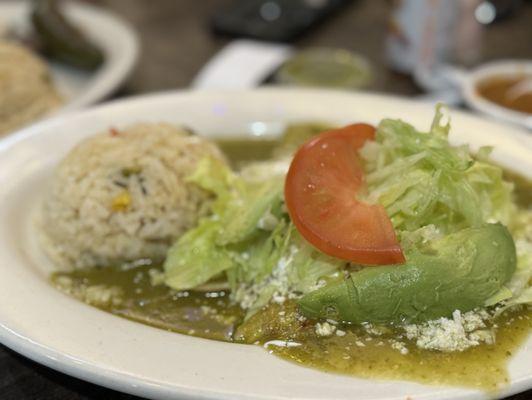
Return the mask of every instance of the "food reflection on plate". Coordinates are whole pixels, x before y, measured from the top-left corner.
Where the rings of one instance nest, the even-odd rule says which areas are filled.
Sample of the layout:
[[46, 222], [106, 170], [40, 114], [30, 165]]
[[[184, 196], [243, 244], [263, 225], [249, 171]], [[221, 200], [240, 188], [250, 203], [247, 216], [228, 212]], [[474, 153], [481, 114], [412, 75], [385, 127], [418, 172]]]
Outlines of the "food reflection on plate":
[[122, 317], [175, 332], [236, 343], [257, 344], [282, 357], [310, 367], [370, 378], [408, 379], [425, 383], [457, 385], [495, 391], [509, 382], [505, 365], [531, 331], [532, 221], [529, 181], [513, 176], [489, 161], [490, 148], [482, 148], [472, 157], [467, 146], [454, 147], [446, 140], [450, 127], [439, 107], [431, 127], [425, 133], [402, 121], [385, 119], [376, 127], [359, 123], [340, 128], [317, 122], [290, 126], [277, 142], [268, 141], [264, 154], [249, 158], [259, 139], [214, 142], [185, 128], [164, 124], [140, 124], [103, 131], [79, 143], [58, 166], [36, 223], [44, 250], [58, 268], [50, 279], [57, 288], [85, 302]]

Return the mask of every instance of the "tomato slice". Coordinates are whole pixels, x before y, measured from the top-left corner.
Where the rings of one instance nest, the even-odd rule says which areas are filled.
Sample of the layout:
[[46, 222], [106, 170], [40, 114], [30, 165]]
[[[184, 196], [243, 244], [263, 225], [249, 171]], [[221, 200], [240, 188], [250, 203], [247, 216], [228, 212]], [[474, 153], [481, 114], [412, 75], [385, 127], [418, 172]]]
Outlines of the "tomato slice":
[[370, 205], [357, 200], [356, 196], [364, 184], [364, 174], [357, 152], [367, 140], [374, 140], [375, 128], [367, 124], [353, 124], [340, 129], [325, 132], [310, 140], [297, 151], [290, 166], [285, 183], [285, 199], [289, 214], [296, 227], [303, 237], [321, 251], [334, 257], [365, 265], [377, 265], [403, 263], [405, 259], [401, 248], [397, 240], [391, 221], [382, 205]]

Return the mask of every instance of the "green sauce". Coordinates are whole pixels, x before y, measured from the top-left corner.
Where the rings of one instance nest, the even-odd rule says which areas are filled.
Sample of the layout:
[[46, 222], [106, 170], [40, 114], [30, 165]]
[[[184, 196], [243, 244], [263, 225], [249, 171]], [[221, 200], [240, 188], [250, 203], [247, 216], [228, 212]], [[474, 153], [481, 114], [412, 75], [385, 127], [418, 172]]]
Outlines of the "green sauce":
[[246, 139], [231, 137], [216, 140], [218, 145], [231, 163], [232, 167], [238, 170], [242, 167], [251, 162], [258, 161], [269, 160], [275, 157], [283, 157], [291, 154], [308, 139], [317, 134], [331, 128], [331, 124], [321, 123], [301, 123], [288, 126], [279, 139], [269, 139], [265, 137], [259, 137], [251, 139]]
[[[150, 266], [141, 266], [136, 268], [114, 267], [100, 268], [53, 273], [51, 279], [55, 286], [79, 299], [110, 313], [141, 323], [170, 331], [217, 340], [231, 341], [235, 327], [242, 321], [243, 313], [239, 307], [231, 304], [228, 298], [228, 293], [222, 290], [206, 292], [176, 292], [163, 285], [151, 285], [149, 270], [161, 270]], [[114, 296], [114, 301], [94, 301], [88, 294], [87, 289], [94, 291], [105, 290], [113, 287], [119, 294]]]
[[390, 341], [394, 336], [387, 335], [380, 337], [370, 336], [361, 329], [351, 329], [342, 337], [320, 338], [309, 336], [300, 347], [270, 347], [271, 351], [278, 356], [303, 365], [326, 371], [369, 378], [407, 380], [436, 385], [448, 385], [469, 387], [494, 392], [509, 383], [509, 379], [506, 366], [507, 362], [530, 334], [532, 326], [532, 311], [523, 310], [519, 312], [502, 316], [497, 322], [500, 327], [497, 331], [495, 345], [484, 344], [461, 352], [448, 353], [419, 349], [412, 343], [407, 343], [408, 354], [402, 354], [391, 346]]
[[229, 160], [233, 168], [239, 169], [246, 164], [251, 162], [271, 159], [274, 151], [279, 144], [279, 140], [258, 139], [248, 140], [250, 139], [229, 138], [217, 140], [217, 143]]
[[506, 364], [532, 330], [532, 311], [528, 309], [505, 314], [496, 321], [498, 327], [495, 345], [481, 345], [462, 352], [445, 353], [419, 349], [413, 343], [406, 341], [409, 354], [402, 354], [391, 346], [398, 334], [390, 331], [378, 337], [359, 327], [344, 328], [346, 336], [317, 337], [315, 333], [315, 321], [298, 321], [295, 304], [273, 305], [262, 311], [238, 329], [242, 322], [244, 313], [239, 307], [231, 304], [225, 291], [194, 292], [190, 291], [176, 292], [162, 285], [150, 284], [149, 270], [158, 268], [143, 266], [134, 268], [123, 268], [115, 267], [55, 273], [50, 279], [58, 288], [83, 300], [88, 301], [82, 294], [89, 287], [109, 287], [120, 288], [117, 303], [108, 302], [92, 304], [105, 311], [137, 322], [174, 332], [221, 341], [263, 344], [271, 340], [289, 340], [301, 343], [299, 347], [268, 346], [269, 351], [281, 357], [302, 365], [326, 371], [370, 378], [408, 380], [431, 384], [464, 386], [493, 391], [509, 382]]

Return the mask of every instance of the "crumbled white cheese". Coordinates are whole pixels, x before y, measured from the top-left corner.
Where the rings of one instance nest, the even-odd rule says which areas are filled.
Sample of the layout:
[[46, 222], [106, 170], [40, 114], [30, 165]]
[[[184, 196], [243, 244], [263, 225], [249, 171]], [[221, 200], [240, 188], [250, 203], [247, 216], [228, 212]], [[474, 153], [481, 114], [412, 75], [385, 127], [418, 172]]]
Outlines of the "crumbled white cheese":
[[306, 321], [307, 319], [306, 317], [302, 315], [298, 315], [297, 318], [298, 321], [302, 323]]
[[98, 285], [91, 285], [77, 284], [70, 277], [62, 276], [55, 279], [56, 287], [64, 292], [77, 298], [86, 303], [99, 307], [104, 307], [119, 306], [123, 301], [123, 291], [120, 287], [102, 284]]
[[258, 220], [257, 225], [258, 228], [264, 230], [268, 231], [272, 231], [276, 228], [279, 223], [279, 219], [274, 215], [272, 214], [270, 209], [268, 209], [262, 217]]
[[316, 322], [315, 329], [316, 335], [323, 337], [326, 337], [331, 336], [335, 333], [336, 329], [336, 326], [328, 322], [324, 322], [322, 323], [318, 322], [317, 324]]
[[319, 279], [314, 286], [311, 287], [310, 290], [311, 291], [317, 290], [323, 287], [327, 284], [327, 281], [323, 279]]
[[301, 346], [301, 343], [291, 341], [277, 340], [272, 340], [265, 343], [264, 343], [263, 347], [267, 349], [269, 346], [286, 347], [286, 348], [295, 347]]
[[289, 285], [288, 273], [289, 273], [288, 267], [292, 262], [295, 255], [299, 250], [296, 246], [289, 247], [289, 254], [279, 259], [278, 263], [274, 268], [269, 278], [259, 284], [249, 285], [242, 285], [232, 294], [235, 301], [238, 302], [243, 309], [247, 310], [254, 306], [259, 298], [265, 297], [265, 294], [271, 294], [271, 298], [273, 302], [280, 304], [284, 303], [288, 299], [296, 299], [302, 296], [293, 292]]
[[494, 334], [493, 330], [486, 327], [486, 321], [492, 317], [485, 311], [471, 311], [463, 314], [458, 310], [453, 312], [452, 319], [448, 318], [442, 318], [415, 325], [416, 324], [405, 325], [404, 328], [406, 335], [409, 340], [414, 340], [417, 346], [421, 348], [441, 351], [446, 352], [459, 351], [463, 351], [471, 347], [484, 343], [494, 343]]
[[204, 305], [203, 304], [200, 308], [203, 314], [206, 315], [212, 315], [217, 313], [216, 309], [215, 309], [212, 307]]
[[84, 298], [83, 299], [86, 303], [97, 306], [112, 306], [121, 305], [123, 293], [121, 288], [116, 286], [97, 285], [93, 285], [85, 288], [82, 294]]
[[431, 241], [436, 240], [442, 237], [442, 233], [441, 232], [435, 225], [431, 224], [420, 229], [420, 234], [422, 238], [422, 243], [426, 243]]
[[286, 300], [286, 296], [284, 296], [276, 292], [272, 297], [273, 302], [280, 304], [283, 304]]
[[402, 342], [394, 340], [392, 340], [391, 343], [391, 347], [396, 350], [400, 352], [403, 355], [405, 355], [409, 353], [409, 351], [405, 344]]
[[165, 280], [165, 276], [164, 272], [156, 268], [152, 268], [148, 270], [148, 274], [150, 279], [150, 282], [152, 286], [157, 286], [163, 284]]
[[382, 326], [374, 325], [370, 323], [362, 323], [362, 325], [364, 329], [368, 334], [376, 336], [380, 336], [386, 333], [386, 329]]

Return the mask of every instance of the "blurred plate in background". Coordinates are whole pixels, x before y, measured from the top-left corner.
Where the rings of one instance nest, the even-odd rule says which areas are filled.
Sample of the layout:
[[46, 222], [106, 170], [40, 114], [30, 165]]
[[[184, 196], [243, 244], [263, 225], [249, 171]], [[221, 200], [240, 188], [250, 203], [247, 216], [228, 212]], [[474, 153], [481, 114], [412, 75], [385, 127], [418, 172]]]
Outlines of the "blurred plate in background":
[[[132, 27], [125, 21], [113, 14], [96, 7], [79, 3], [69, 3], [64, 5], [66, 15], [96, 44], [102, 49], [105, 55], [105, 62], [99, 69], [93, 72], [82, 71], [53, 62], [49, 61], [50, 67], [54, 82], [60, 93], [65, 99], [65, 103], [59, 112], [83, 107], [97, 102], [107, 97], [120, 87], [132, 70], [136, 62], [139, 51], [139, 41]], [[0, 25], [18, 31], [25, 31], [29, 25], [30, 1], [11, 0], [0, 2]]]
[[[522, 126], [532, 131], [532, 110], [525, 112], [509, 108], [486, 97], [481, 92], [480, 87], [490, 81], [492, 82], [503, 79], [517, 80], [512, 90], [518, 89], [515, 97], [527, 96], [529, 99], [532, 94], [532, 61], [526, 60], [499, 60], [488, 63], [479, 66], [465, 76], [468, 78], [463, 79], [462, 92], [466, 102], [471, 108], [501, 121], [508, 122]], [[511, 87], [505, 94], [505, 98], [511, 97]]]

